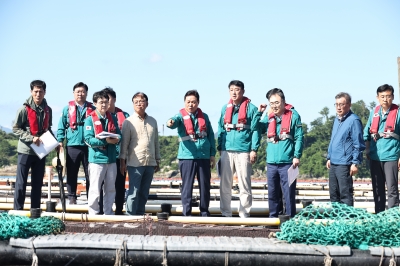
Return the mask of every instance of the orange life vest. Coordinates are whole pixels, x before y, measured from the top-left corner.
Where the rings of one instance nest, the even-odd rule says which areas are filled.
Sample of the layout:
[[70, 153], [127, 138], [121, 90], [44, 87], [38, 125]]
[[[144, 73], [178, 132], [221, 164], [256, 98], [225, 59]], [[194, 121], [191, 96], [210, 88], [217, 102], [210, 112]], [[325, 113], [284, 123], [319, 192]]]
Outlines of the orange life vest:
[[380, 105], [376, 106], [374, 112], [370, 129], [370, 133], [373, 138], [375, 141], [382, 137], [386, 138], [393, 137], [397, 139], [400, 139], [400, 138], [395, 132], [394, 134], [395, 128], [396, 120], [399, 108], [396, 104], [392, 104], [389, 110], [389, 113], [387, 117], [385, 125], [384, 132], [378, 132], [380, 119], [379, 110], [382, 109]]
[[120, 108], [115, 107], [115, 111], [117, 116], [118, 124], [118, 128], [119, 126], [120, 130], [122, 129], [122, 125], [126, 118], [123, 112]]
[[187, 140], [191, 139], [195, 141], [198, 138], [203, 138], [208, 135], [207, 134], [207, 130], [206, 123], [203, 113], [199, 107], [197, 110], [197, 115], [199, 131], [199, 134], [196, 134], [193, 123], [190, 116], [188, 112], [184, 109], [184, 108], [180, 110], [181, 115], [182, 115], [187, 136], [188, 137], [182, 137], [181, 140]]
[[[74, 101], [70, 101], [69, 104], [68, 112], [69, 120], [69, 127], [74, 130], [76, 129], [78, 125], [82, 125], [85, 123], [82, 121], [78, 123], [77, 122], [77, 109], [76, 102]], [[86, 114], [85, 118], [89, 116], [93, 111], [94, 110], [93, 105], [91, 102], [86, 102]]]
[[[100, 120], [96, 111], [94, 111], [89, 115], [91, 115], [93, 122], [93, 126], [95, 134], [96, 135], [104, 131], [103, 126]], [[111, 113], [107, 112], [106, 111], [106, 116], [108, 120], [108, 125], [107, 132], [114, 133], [116, 133], [116, 126], [114, 123], [113, 117], [112, 117]]]
[[268, 142], [273, 142], [275, 143], [280, 140], [293, 139], [293, 138], [290, 134], [290, 128], [292, 115], [292, 111], [289, 109], [293, 108], [293, 106], [289, 104], [285, 104], [285, 110], [282, 116], [281, 126], [279, 135], [277, 134], [276, 129], [277, 125], [275, 116], [272, 112], [269, 116], [269, 121], [267, 137], [268, 137]]
[[39, 127], [40, 127], [39, 122], [37, 118], [37, 112], [28, 105], [26, 105], [27, 115], [28, 115], [28, 119], [31, 135], [36, 136], [38, 136], [42, 134], [48, 130], [49, 126], [49, 120], [50, 114], [49, 107], [46, 105], [44, 108], [44, 119], [42, 124], [42, 128], [40, 130]]
[[224, 122], [225, 128], [228, 132], [232, 129], [234, 129], [241, 130], [245, 128], [249, 128], [248, 124], [247, 126], [246, 124], [247, 120], [246, 116], [247, 112], [247, 107], [251, 100], [246, 97], [243, 97], [242, 102], [240, 105], [239, 109], [238, 120], [237, 124], [232, 124], [233, 104], [233, 103], [232, 99], [230, 99], [226, 108], [224, 119]]

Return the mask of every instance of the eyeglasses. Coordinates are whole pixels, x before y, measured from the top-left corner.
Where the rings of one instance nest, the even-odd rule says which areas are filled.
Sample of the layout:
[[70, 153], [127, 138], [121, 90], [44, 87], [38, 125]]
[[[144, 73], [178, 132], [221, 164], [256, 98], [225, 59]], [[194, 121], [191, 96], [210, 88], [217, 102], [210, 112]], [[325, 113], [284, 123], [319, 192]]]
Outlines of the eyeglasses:
[[110, 103], [107, 101], [98, 101], [97, 104], [102, 105], [107, 105]]
[[270, 102], [270, 105], [271, 107], [278, 106], [282, 103], [278, 101], [274, 102]]
[[145, 103], [147, 101], [143, 100], [138, 100], [140, 101], [134, 101], [133, 104], [136, 105], [140, 105]]
[[337, 107], [343, 108], [341, 107], [343, 107], [347, 104], [345, 103], [338, 103], [340, 104], [336, 103], [335, 102], [334, 107], [338, 108]]
[[393, 95], [382, 95], [378, 97], [381, 99], [388, 99], [392, 98]]

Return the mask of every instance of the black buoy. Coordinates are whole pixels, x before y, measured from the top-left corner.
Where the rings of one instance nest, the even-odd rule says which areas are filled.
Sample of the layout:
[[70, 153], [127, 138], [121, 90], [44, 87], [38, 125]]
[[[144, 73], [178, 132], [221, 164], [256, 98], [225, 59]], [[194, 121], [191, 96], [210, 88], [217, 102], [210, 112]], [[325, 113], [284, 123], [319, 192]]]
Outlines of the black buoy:
[[191, 207], [199, 207], [199, 204], [196, 198], [192, 198], [191, 205]]
[[312, 200], [301, 200], [301, 204], [303, 205], [303, 209], [304, 208], [312, 204]]
[[39, 208], [31, 208], [30, 211], [30, 218], [33, 219], [39, 218], [41, 215], [41, 209]]
[[171, 214], [171, 212], [172, 204], [168, 203], [162, 203], [161, 206], [161, 212], [167, 212], [170, 216]]
[[291, 217], [288, 215], [278, 215], [278, 217], [280, 221], [280, 227], [281, 227], [283, 223], [289, 220], [290, 220]]
[[156, 214], [158, 215], [157, 216], [158, 220], [168, 220], [169, 214], [166, 212], [160, 212]]
[[56, 212], [56, 202], [51, 201], [47, 201], [46, 204], [46, 212]]

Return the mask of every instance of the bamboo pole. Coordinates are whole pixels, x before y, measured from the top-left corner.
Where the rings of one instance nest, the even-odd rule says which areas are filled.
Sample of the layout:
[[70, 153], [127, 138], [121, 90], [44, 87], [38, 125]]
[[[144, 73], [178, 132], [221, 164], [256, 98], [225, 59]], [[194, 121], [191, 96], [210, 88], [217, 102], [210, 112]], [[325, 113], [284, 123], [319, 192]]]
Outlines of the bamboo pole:
[[[170, 216], [167, 221], [174, 222], [186, 223], [205, 224], [213, 224], [236, 225], [263, 226], [279, 226], [280, 223], [278, 218], [246, 218], [244, 219], [236, 217], [192, 217], [174, 216]], [[144, 220], [145, 216], [134, 216], [98, 215], [75, 214], [67, 213], [54, 213], [42, 212], [41, 216], [52, 216], [60, 219], [66, 221], [99, 222], [129, 222], [140, 221]], [[14, 211], [9, 211], [9, 214], [14, 215], [25, 216], [30, 217], [30, 211]], [[154, 221], [158, 221], [158, 218], [155, 216], [150, 216]]]
[[[67, 221], [100, 222], [116, 222], [141, 221], [146, 217], [139, 215], [134, 216], [122, 215], [96, 215], [82, 214], [62, 213], [46, 212], [42, 212], [40, 216], [51, 216]], [[11, 210], [7, 214], [14, 215], [25, 216], [30, 217], [30, 211]], [[157, 216], [150, 216], [153, 220], [157, 221], [158, 220]]]
[[[257, 201], [253, 203], [250, 213], [250, 215], [269, 215], [269, 208], [267, 202]], [[67, 212], [78, 213], [88, 213], [88, 207], [85, 203], [85, 205], [67, 205], [66, 208]], [[220, 215], [221, 213], [219, 202], [210, 202], [209, 212], [214, 215]], [[154, 214], [161, 211], [161, 205], [151, 205], [147, 204], [145, 207], [145, 212]], [[357, 208], [364, 208], [362, 209], [374, 208], [374, 202], [354, 202], [354, 207]], [[172, 205], [171, 213], [175, 215], [181, 215], [183, 211], [183, 207], [179, 204], [180, 205]], [[231, 205], [232, 212], [235, 216], [239, 214], [239, 202], [233, 202]], [[13, 210], [13, 204], [9, 203], [0, 203], [0, 210]], [[192, 207], [192, 214], [196, 215], [201, 213], [199, 207]], [[296, 204], [296, 213], [300, 212], [303, 208], [303, 204]], [[56, 211], [62, 212], [62, 208], [59, 203], [56, 207]], [[30, 204], [24, 204], [24, 210], [30, 210]], [[330, 202], [315, 202], [317, 209], [319, 204], [326, 204]], [[42, 203], [40, 207], [42, 210], [46, 210], [46, 205]], [[113, 206], [113, 210], [116, 208]]]
[[167, 221], [174, 222], [186, 223], [205, 224], [216, 224], [237, 225], [260, 226], [279, 226], [280, 222], [278, 218], [248, 218], [226, 217], [196, 217], [170, 216]]

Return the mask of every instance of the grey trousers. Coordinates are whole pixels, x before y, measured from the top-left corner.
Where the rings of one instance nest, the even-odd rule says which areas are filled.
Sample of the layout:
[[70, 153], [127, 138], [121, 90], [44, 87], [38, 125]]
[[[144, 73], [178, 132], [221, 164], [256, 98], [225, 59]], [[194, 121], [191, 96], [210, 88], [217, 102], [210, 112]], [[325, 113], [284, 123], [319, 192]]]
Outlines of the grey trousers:
[[89, 163], [89, 170], [90, 186], [88, 198], [88, 211], [90, 215], [99, 214], [100, 210], [99, 203], [100, 193], [102, 184], [104, 181], [103, 192], [103, 209], [105, 215], [114, 215], [113, 209], [112, 209], [115, 197], [115, 183], [117, 167], [116, 168], [116, 163], [103, 164]]
[[399, 206], [398, 176], [398, 165], [397, 161], [388, 161], [384, 162], [371, 160], [370, 163], [370, 169], [372, 181], [374, 201], [375, 203], [375, 213], [385, 211], [386, 202], [385, 183], [387, 187], [388, 208], [397, 207]]

